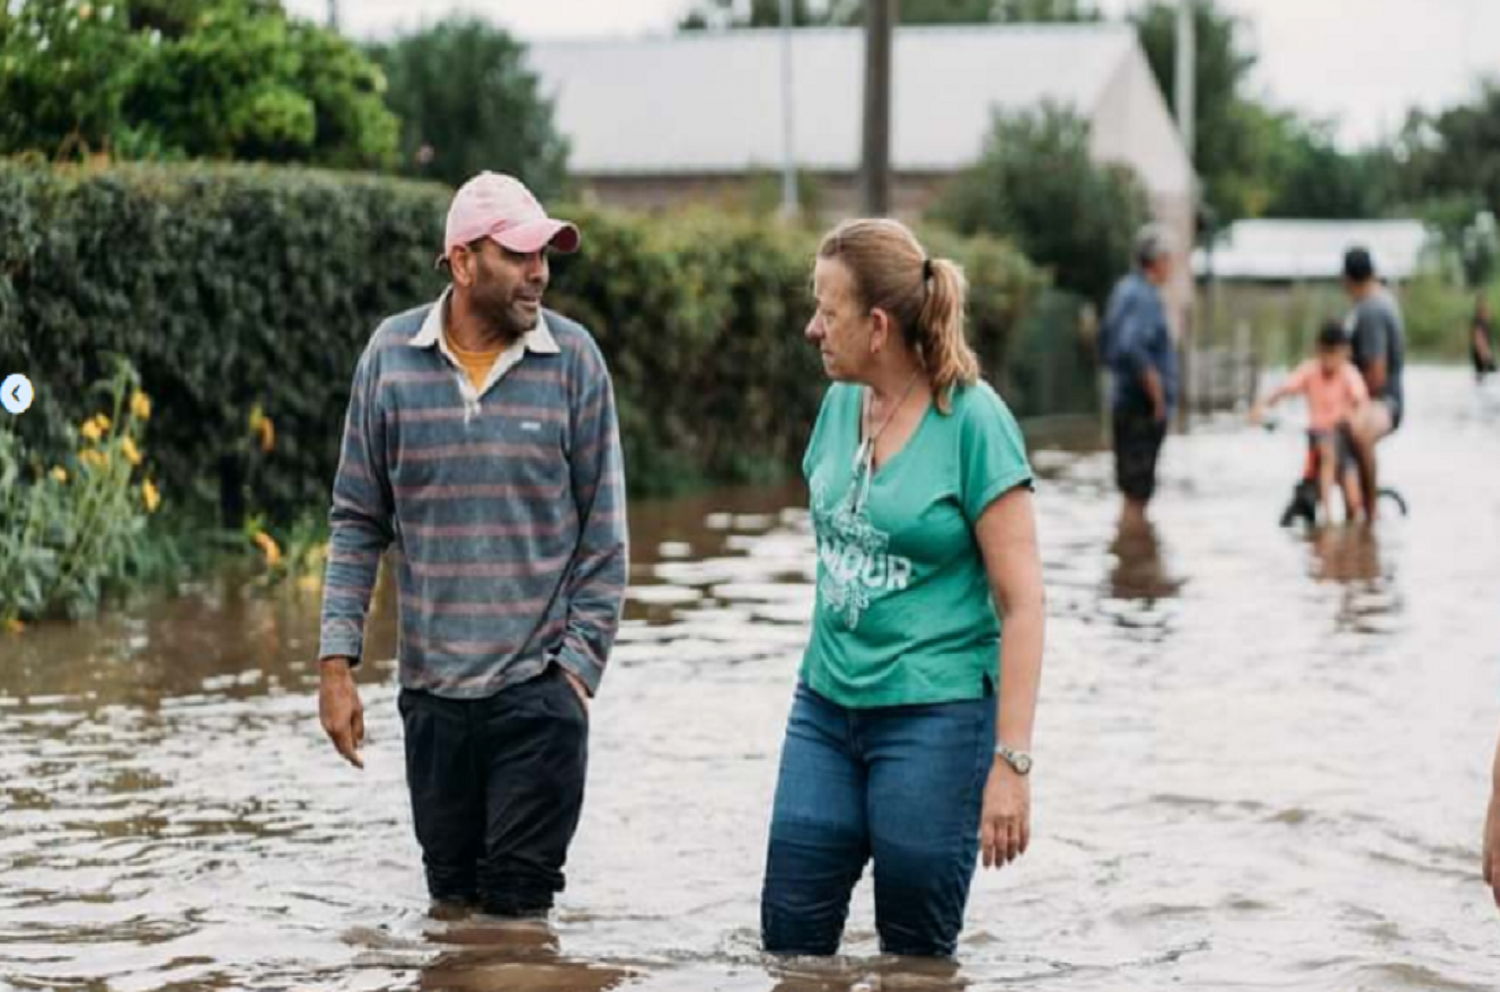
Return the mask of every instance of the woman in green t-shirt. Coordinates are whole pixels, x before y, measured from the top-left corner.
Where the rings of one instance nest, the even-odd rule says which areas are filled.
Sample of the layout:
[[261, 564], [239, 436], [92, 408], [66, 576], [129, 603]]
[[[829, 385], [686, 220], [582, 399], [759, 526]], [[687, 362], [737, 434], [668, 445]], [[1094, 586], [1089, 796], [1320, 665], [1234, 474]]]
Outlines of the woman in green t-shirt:
[[823, 238], [813, 278], [818, 310], [806, 329], [832, 381], [804, 458], [819, 560], [815, 611], [783, 748], [762, 897], [762, 935], [768, 952], [831, 955], [838, 948], [853, 886], [873, 859], [877, 926], [885, 953], [942, 956], [954, 954], [976, 860], [997, 868], [1020, 856], [1029, 844], [1029, 754], [1043, 648], [1044, 606], [1031, 496], [1032, 476], [1016, 421], [993, 389], [978, 378], [978, 363], [963, 334], [965, 279], [952, 261], [931, 259], [907, 227], [889, 219], [845, 222]]

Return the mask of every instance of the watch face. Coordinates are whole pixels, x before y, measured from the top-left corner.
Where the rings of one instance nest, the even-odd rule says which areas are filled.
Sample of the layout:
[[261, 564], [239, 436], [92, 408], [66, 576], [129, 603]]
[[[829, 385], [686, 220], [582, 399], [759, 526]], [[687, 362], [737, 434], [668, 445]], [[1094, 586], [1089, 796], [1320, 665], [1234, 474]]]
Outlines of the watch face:
[[1023, 753], [1019, 753], [1014, 756], [1014, 767], [1018, 774], [1023, 775], [1028, 774], [1032, 766], [1032, 758], [1028, 755]]

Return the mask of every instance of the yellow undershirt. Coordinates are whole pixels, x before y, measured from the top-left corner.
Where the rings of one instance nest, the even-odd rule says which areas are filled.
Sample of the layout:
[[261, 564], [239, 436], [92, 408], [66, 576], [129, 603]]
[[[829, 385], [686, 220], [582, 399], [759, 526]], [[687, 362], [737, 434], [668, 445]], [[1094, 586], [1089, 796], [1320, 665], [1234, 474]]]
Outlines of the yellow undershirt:
[[448, 348], [462, 367], [476, 390], [481, 389], [496, 361], [505, 350], [503, 346], [488, 350], [471, 351], [461, 348], [445, 331], [445, 339]]

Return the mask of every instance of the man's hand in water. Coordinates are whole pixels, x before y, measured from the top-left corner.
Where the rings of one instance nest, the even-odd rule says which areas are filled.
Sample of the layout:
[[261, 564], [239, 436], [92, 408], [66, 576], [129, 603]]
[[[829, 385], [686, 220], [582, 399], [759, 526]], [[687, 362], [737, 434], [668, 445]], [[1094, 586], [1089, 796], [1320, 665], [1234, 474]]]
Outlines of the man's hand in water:
[[319, 661], [320, 678], [319, 711], [322, 726], [340, 755], [358, 768], [364, 768], [359, 749], [364, 741], [363, 709], [352, 673], [349, 659], [345, 657], [329, 657]]

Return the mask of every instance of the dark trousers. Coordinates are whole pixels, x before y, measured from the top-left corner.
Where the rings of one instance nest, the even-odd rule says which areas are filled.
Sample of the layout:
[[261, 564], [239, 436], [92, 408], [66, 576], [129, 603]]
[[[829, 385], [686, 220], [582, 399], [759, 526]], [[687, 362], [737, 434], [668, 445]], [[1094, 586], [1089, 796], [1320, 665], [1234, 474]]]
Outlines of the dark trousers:
[[1153, 412], [1149, 406], [1128, 405], [1114, 409], [1112, 421], [1116, 479], [1119, 490], [1129, 499], [1147, 503], [1155, 493], [1158, 457], [1166, 435], [1167, 425], [1165, 421], [1157, 421]]
[[417, 837], [421, 847], [429, 892], [434, 901], [478, 904], [487, 914], [525, 916], [545, 913], [564, 884], [566, 853], [580, 818], [586, 773], [588, 728], [586, 709], [556, 665], [539, 676], [485, 699], [453, 700], [414, 690], [401, 690], [398, 703], [404, 724], [407, 776]]

